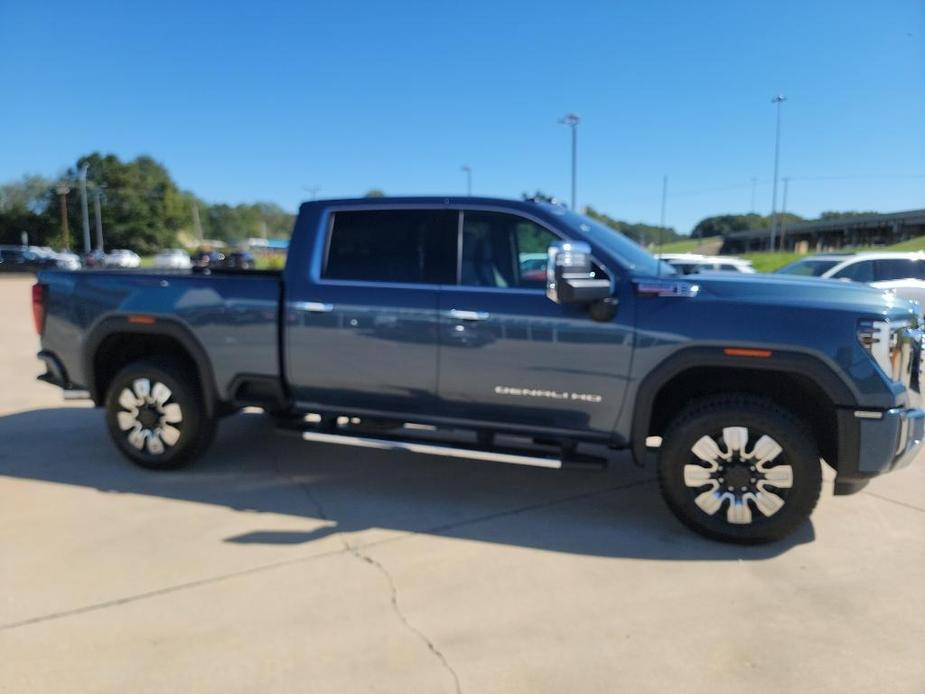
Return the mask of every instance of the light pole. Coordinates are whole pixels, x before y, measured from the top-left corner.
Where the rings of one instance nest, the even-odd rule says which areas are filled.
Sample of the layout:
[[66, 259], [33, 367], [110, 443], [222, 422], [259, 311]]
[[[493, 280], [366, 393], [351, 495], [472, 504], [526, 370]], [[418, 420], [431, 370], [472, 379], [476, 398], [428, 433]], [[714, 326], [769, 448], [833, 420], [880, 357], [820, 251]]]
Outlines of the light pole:
[[466, 173], [467, 187], [467, 196], [471, 197], [472, 193], [472, 170], [471, 166], [467, 165], [462, 165], [461, 170]]
[[95, 220], [96, 236], [97, 250], [101, 252], [103, 251], [103, 231], [101, 213], [101, 186], [96, 186], [94, 200]]
[[66, 251], [70, 250], [69, 226], [68, 225], [66, 196], [70, 192], [70, 188], [63, 183], [57, 185], [56, 192], [59, 195], [61, 222], [62, 238], [63, 247]]
[[775, 153], [774, 151], [774, 167], [772, 193], [771, 224], [769, 251], [773, 251], [775, 246], [775, 234], [777, 229], [778, 221], [776, 209], [777, 203], [777, 193], [780, 143], [781, 115], [781, 108], [782, 104], [787, 98], [783, 95], [779, 94], [770, 101], [776, 105]]
[[755, 213], [755, 200], [757, 181], [757, 177], [751, 177], [751, 189], [750, 210], [749, 208], [750, 213]]
[[783, 218], [786, 214], [787, 208], [787, 200], [790, 177], [786, 176], [783, 179], [783, 189], [781, 211], [781, 216], [779, 232], [779, 241], [778, 243], [781, 250], [786, 250], [784, 246], [785, 222]]
[[91, 246], [87, 197], [86, 184], [87, 173], [89, 165], [85, 163], [79, 168], [79, 176], [81, 203], [84, 249], [86, 254], [90, 254], [91, 250]]
[[577, 160], [577, 126], [581, 123], [580, 115], [573, 113], [568, 113], [558, 121], [559, 123], [571, 127], [571, 209], [575, 211], [576, 205], [576, 182]]

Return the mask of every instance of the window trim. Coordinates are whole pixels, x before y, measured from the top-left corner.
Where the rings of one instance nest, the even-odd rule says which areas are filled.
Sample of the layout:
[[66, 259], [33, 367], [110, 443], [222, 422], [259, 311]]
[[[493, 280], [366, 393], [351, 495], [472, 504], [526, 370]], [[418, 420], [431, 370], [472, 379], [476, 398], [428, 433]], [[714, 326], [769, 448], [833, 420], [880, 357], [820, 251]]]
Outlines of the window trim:
[[[417, 204], [384, 202], [366, 205], [335, 205], [325, 209], [315, 241], [314, 255], [309, 266], [309, 279], [312, 284], [330, 286], [350, 286], [375, 288], [424, 289], [432, 291], [440, 289], [475, 291], [504, 292], [545, 296], [545, 288], [476, 287], [461, 284], [462, 235], [465, 212], [496, 212], [525, 219], [548, 231], [558, 239], [567, 241], [572, 239], [529, 212], [515, 211], [501, 205], [456, 203], [451, 205], [447, 203]], [[324, 278], [323, 272], [327, 265], [335, 217], [338, 212], [365, 211], [403, 211], [443, 210], [456, 212], [458, 216], [457, 235], [457, 271], [455, 284], [410, 283]], [[612, 291], [616, 290], [617, 280], [610, 268], [596, 259], [592, 253], [591, 260], [605, 275], [610, 282]]]

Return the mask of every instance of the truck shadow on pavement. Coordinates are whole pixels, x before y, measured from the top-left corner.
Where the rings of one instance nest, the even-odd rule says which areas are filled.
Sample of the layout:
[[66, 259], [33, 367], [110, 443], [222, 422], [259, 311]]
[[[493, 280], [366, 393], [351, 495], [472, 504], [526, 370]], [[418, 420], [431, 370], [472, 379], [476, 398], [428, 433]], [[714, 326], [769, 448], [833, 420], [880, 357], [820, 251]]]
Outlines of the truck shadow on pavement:
[[100, 409], [64, 407], [9, 414], [0, 418], [0, 477], [34, 480], [213, 505], [265, 514], [281, 514], [313, 520], [306, 531], [274, 528], [271, 519], [254, 515], [255, 529], [223, 540], [228, 543], [247, 544], [301, 545], [338, 532], [354, 532], [376, 528], [403, 533], [419, 533], [583, 555], [671, 560], [763, 560], [815, 539], [811, 522], [785, 541], [758, 547], [737, 547], [703, 539], [681, 526], [662, 503], [652, 469], [638, 469], [622, 451], [606, 472], [559, 471], [309, 443], [276, 432], [270, 419], [260, 414], [239, 414], [222, 421], [215, 443], [205, 457], [186, 470], [160, 473], [138, 469], [123, 458], [111, 444]]

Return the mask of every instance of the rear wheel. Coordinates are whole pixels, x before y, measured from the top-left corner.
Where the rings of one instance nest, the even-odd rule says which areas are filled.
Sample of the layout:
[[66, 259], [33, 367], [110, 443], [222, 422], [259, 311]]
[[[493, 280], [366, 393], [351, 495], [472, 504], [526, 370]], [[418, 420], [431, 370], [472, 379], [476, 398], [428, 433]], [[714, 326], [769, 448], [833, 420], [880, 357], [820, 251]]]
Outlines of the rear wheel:
[[685, 525], [710, 538], [744, 544], [758, 544], [783, 538], [791, 533], [808, 518], [818, 499], [821, 488], [821, 466], [813, 434], [790, 413], [763, 399], [747, 396], [721, 396], [695, 402], [683, 411], [665, 433], [660, 454], [658, 474], [663, 495], [671, 510]]
[[170, 361], [141, 360], [129, 364], [118, 372], [111, 382], [106, 399], [107, 424], [112, 438], [122, 453], [137, 465], [151, 469], [173, 469], [183, 466], [202, 454], [211, 442], [215, 429], [215, 419], [207, 415], [195, 374], [181, 364]]

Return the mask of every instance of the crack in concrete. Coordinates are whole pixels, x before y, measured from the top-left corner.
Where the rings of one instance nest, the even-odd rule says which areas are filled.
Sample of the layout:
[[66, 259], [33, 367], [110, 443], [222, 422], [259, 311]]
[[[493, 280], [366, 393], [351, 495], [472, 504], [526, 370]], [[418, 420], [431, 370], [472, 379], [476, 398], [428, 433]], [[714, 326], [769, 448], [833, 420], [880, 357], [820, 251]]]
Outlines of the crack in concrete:
[[890, 503], [921, 512], [925, 512], [925, 509], [906, 502], [890, 498], [877, 493], [866, 490], [863, 490], [862, 493]]
[[[185, 582], [109, 600], [46, 614], [0, 625], [0, 631], [4, 631], [106, 609], [214, 584], [267, 571], [339, 555], [349, 550], [339, 549], [259, 565], [225, 574]], [[554, 506], [560, 504], [607, 494], [654, 482], [652, 478], [571, 495], [466, 519], [460, 521], [406, 533], [364, 544], [364, 548], [394, 543], [422, 534], [442, 534], [458, 528]]]
[[[390, 592], [390, 601], [393, 611], [405, 628], [423, 642], [452, 678], [456, 694], [461, 694], [461, 686], [459, 676], [449, 662], [445, 655], [425, 633], [411, 623], [401, 608], [398, 599], [398, 590], [393, 577], [383, 564], [349, 543], [342, 533], [337, 533], [339, 539], [346, 551], [359, 560], [373, 567], [386, 579]], [[278, 473], [287, 477], [298, 486], [315, 507], [318, 515], [322, 520], [331, 521], [320, 501], [313, 491], [300, 480], [290, 475], [285, 475], [277, 468]]]

